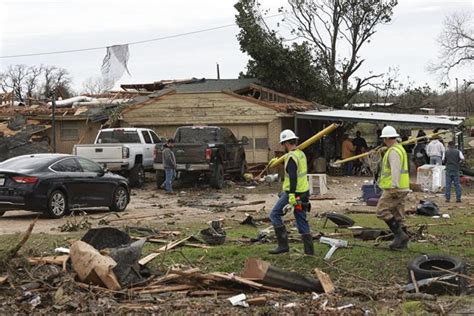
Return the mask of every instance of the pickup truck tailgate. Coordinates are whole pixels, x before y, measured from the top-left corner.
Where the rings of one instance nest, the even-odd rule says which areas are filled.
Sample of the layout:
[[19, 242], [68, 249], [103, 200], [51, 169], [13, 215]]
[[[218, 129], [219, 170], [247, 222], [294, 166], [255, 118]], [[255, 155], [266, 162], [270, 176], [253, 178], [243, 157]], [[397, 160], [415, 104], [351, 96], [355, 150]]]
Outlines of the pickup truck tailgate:
[[103, 145], [76, 145], [75, 148], [76, 150], [75, 155], [82, 156], [88, 158], [97, 162], [109, 162], [113, 161], [122, 160], [122, 155], [123, 145], [113, 145], [115, 144], [107, 145]]
[[175, 152], [176, 160], [177, 164], [181, 164], [183, 163], [187, 164], [206, 163], [205, 152], [207, 148], [207, 144], [197, 143], [177, 143], [173, 149], [174, 154]]

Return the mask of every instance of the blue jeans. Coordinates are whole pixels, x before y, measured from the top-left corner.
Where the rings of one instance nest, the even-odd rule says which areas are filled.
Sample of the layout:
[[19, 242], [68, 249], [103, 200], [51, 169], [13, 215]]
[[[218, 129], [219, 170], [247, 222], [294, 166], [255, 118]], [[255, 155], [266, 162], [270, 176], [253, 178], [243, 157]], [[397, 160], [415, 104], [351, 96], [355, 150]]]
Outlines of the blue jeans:
[[163, 184], [165, 191], [170, 192], [172, 192], [172, 183], [175, 177], [175, 170], [171, 168], [165, 168], [165, 180], [163, 183]]
[[439, 156], [431, 156], [430, 159], [430, 164], [433, 165], [442, 165], [442, 158]]
[[[273, 208], [269, 216], [273, 226], [279, 226], [284, 225], [282, 218], [283, 214], [283, 209], [288, 203], [288, 193], [282, 191], [279, 195], [279, 199]], [[298, 230], [300, 234], [306, 234], [310, 233], [310, 227], [306, 217], [306, 211], [294, 211], [294, 216], [296, 220], [296, 225]], [[299, 196], [303, 202], [308, 202], [308, 193], [303, 194]]]
[[352, 160], [351, 162], [347, 162], [344, 164], [345, 174], [347, 176], [352, 176], [353, 164]]
[[461, 188], [459, 174], [458, 172], [447, 172], [446, 175], [445, 200], [449, 201], [451, 196], [451, 184], [454, 183], [455, 190], [456, 194], [456, 200], [459, 201], [461, 200]]

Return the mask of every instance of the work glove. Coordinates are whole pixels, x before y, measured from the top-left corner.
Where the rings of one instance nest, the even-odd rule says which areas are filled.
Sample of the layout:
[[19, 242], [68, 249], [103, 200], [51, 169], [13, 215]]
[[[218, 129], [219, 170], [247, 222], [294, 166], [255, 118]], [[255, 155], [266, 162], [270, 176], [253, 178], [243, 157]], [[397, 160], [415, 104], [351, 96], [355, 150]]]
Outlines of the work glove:
[[297, 203], [296, 197], [294, 193], [290, 193], [289, 196], [288, 201], [290, 205], [295, 206]]

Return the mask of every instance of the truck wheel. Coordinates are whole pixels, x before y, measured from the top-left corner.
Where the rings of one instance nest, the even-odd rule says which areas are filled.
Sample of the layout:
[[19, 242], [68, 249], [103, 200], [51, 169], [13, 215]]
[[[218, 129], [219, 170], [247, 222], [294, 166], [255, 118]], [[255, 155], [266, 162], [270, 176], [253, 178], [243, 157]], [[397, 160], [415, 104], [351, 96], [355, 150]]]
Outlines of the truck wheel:
[[65, 215], [67, 214], [67, 200], [66, 196], [63, 192], [59, 190], [54, 190], [51, 194], [48, 200], [48, 202], [46, 214], [51, 218], [60, 218]]
[[165, 175], [164, 171], [160, 170], [157, 170], [156, 173], [156, 185], [158, 189], [163, 188], [161, 187], [165, 179]]
[[222, 189], [224, 186], [224, 169], [222, 165], [223, 164], [218, 163], [215, 167], [213, 172], [211, 176], [210, 182], [211, 186], [217, 189]]
[[124, 186], [119, 186], [115, 191], [112, 197], [112, 203], [109, 209], [114, 212], [120, 212], [125, 211], [126, 208], [130, 200], [129, 192], [127, 190]]
[[136, 164], [130, 171], [129, 179], [130, 181], [130, 185], [134, 187], [138, 187], [139, 188], [143, 186], [145, 182], [145, 171], [142, 165], [140, 164]]

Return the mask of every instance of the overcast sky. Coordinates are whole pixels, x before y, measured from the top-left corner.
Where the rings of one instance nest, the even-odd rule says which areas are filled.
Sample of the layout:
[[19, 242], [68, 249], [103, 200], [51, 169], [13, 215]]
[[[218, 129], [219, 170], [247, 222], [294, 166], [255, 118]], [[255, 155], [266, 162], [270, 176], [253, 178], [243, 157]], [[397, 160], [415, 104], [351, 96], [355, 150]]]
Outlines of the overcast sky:
[[[236, 12], [233, 6], [235, 0], [165, 0], [155, 1], [133, 0], [0, 0], [0, 56], [107, 46], [194, 31], [233, 23]], [[365, 47], [361, 54], [367, 60], [357, 75], [361, 76], [371, 71], [375, 73], [384, 72], [390, 67], [399, 67], [402, 80], [408, 76], [419, 85], [427, 83], [436, 88], [439, 83], [435, 75], [429, 73], [426, 69], [429, 62], [436, 60], [438, 49], [436, 42], [445, 15], [455, 11], [474, 12], [474, 0], [399, 0], [391, 24], [379, 26], [370, 44]], [[129, 70], [132, 76], [124, 75], [120, 83], [150, 82], [165, 79], [175, 79], [195, 77], [216, 78], [216, 61], [220, 64], [222, 78], [236, 78], [245, 67], [248, 57], [241, 52], [236, 37], [239, 28], [232, 27], [176, 38], [130, 46]], [[44, 65], [55, 65], [68, 69], [74, 80], [74, 87], [79, 91], [85, 78], [99, 75], [105, 49], [91, 51], [53, 55], [0, 59], [0, 72], [11, 64]], [[263, 7], [272, 9], [271, 13], [277, 13], [276, 8], [285, 4], [285, 0], [262, 0]], [[473, 79], [472, 69], [458, 69], [452, 77]]]

